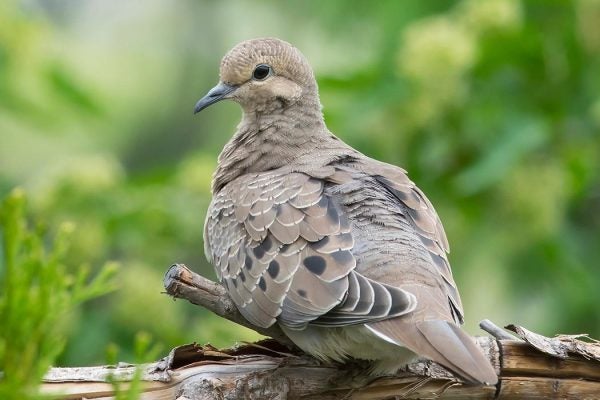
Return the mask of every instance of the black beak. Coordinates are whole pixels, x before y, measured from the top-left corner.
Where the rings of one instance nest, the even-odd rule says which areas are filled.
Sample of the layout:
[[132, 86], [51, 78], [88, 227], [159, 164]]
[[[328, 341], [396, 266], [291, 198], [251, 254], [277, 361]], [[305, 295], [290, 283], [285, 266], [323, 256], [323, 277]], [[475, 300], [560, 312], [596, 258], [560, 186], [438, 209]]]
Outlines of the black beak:
[[194, 114], [199, 112], [211, 105], [221, 100], [225, 99], [227, 95], [228, 95], [238, 88], [221, 82], [214, 87], [202, 98], [196, 103], [194, 110]]

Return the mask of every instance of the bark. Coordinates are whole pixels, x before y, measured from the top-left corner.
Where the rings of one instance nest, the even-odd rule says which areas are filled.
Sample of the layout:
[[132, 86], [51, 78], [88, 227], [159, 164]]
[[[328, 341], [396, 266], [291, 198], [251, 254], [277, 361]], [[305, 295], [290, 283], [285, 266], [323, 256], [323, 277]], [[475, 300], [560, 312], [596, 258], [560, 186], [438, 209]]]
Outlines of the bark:
[[305, 355], [291, 344], [278, 328], [260, 329], [250, 326], [237, 310], [222, 287], [194, 273], [179, 263], [171, 267], [164, 278], [166, 293], [176, 298], [184, 298], [238, 324], [251, 328], [262, 334], [276, 338], [220, 350], [213, 347], [190, 344], [173, 349], [169, 355], [158, 362], [142, 366], [125, 365], [78, 368], [54, 368], [46, 376], [41, 392], [65, 399], [96, 398], [112, 398], [115, 394], [113, 386], [107, 381], [116, 379], [125, 382], [120, 386], [125, 389], [137, 368], [143, 368], [142, 399], [206, 400], [211, 399], [400, 399], [434, 398], [448, 399], [600, 399], [600, 344], [582, 335], [564, 335], [548, 338], [514, 325], [507, 327], [514, 335], [485, 320], [480, 326], [494, 337], [477, 337], [478, 342], [498, 372], [500, 379], [496, 386], [468, 386], [436, 363], [424, 360], [412, 364], [395, 376], [374, 378], [365, 373], [368, 364], [357, 362], [346, 364], [325, 364]]

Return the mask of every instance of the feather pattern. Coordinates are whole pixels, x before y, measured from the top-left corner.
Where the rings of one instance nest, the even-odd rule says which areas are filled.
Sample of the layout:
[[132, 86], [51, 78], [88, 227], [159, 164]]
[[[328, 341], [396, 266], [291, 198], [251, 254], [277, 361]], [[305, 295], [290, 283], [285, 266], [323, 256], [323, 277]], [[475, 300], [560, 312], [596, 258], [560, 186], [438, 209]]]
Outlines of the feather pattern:
[[449, 246], [443, 226], [433, 206], [423, 193], [408, 177], [404, 170], [378, 161], [371, 160], [371, 162], [361, 165], [362, 170], [372, 175], [384, 188], [392, 193], [406, 208], [406, 214], [420, 240], [429, 252], [430, 257], [444, 281], [454, 321], [460, 324], [464, 322], [464, 313], [459, 293], [454, 281], [447, 256], [449, 252]]
[[[405, 314], [416, 308], [416, 298], [404, 290], [372, 280], [355, 271], [357, 260], [353, 253], [356, 249], [351, 224], [333, 193], [328, 193], [331, 182], [302, 173], [290, 173], [276, 170], [261, 174], [246, 175], [226, 186], [214, 197], [206, 224], [207, 250], [218, 269], [217, 274], [232, 294], [232, 298], [244, 316], [254, 324], [265, 327], [272, 325], [276, 321], [290, 328], [302, 330], [309, 322], [319, 326], [343, 326], [385, 319]], [[286, 184], [294, 190], [281, 189]], [[338, 169], [329, 169], [333, 175]]]
[[[434, 208], [422, 191], [410, 180], [403, 169], [371, 159], [353, 149], [329, 132], [324, 123], [314, 74], [304, 56], [291, 45], [276, 39], [257, 39], [240, 43], [224, 57], [221, 66], [221, 82], [215, 89], [226, 88], [234, 93], [229, 97], [242, 104], [244, 114], [236, 133], [222, 151], [212, 184], [213, 198], [206, 217], [204, 236], [206, 254], [239, 310], [253, 324], [264, 328], [277, 323], [298, 346], [317, 357], [342, 361], [349, 357], [373, 360], [376, 373], [393, 373], [417, 354], [431, 358], [473, 383], [495, 383], [497, 379], [493, 368], [469, 336], [458, 327], [463, 322], [463, 308], [447, 257], [449, 246], [444, 229]], [[275, 72], [258, 85], [251, 77], [257, 64], [267, 64]], [[213, 92], [198, 103], [199, 110], [216, 101]]]

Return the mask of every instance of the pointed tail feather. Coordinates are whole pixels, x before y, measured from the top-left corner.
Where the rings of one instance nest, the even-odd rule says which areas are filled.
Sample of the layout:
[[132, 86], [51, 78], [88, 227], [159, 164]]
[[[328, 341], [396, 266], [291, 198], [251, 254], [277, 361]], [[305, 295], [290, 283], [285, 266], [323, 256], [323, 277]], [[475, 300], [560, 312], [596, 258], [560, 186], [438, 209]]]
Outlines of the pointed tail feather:
[[419, 355], [429, 358], [459, 375], [469, 383], [495, 385], [498, 380], [496, 373], [490, 362], [483, 353], [481, 348], [475, 344], [474, 340], [454, 323], [442, 320], [433, 320], [414, 323], [407, 323], [398, 318], [369, 324], [369, 329], [379, 332], [385, 337], [399, 345], [406, 347]]
[[456, 371], [468, 380], [475, 383], [497, 384], [497, 376], [489, 361], [484, 355], [480, 347], [477, 346], [472, 338], [456, 325], [450, 322], [439, 320], [434, 321], [425, 321], [417, 324], [417, 328], [432, 347], [440, 353], [443, 357], [449, 361], [449, 365], [445, 364], [448, 368]]

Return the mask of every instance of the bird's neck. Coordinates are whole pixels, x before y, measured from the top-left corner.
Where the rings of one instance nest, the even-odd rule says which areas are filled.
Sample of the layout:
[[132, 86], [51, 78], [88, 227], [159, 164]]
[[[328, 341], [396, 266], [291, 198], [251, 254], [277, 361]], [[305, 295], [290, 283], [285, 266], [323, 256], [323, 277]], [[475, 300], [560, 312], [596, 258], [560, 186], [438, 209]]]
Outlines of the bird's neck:
[[307, 159], [306, 155], [313, 153], [329, 141], [339, 141], [326, 129], [318, 99], [314, 104], [297, 103], [268, 114], [244, 111], [244, 114], [235, 134], [225, 146], [219, 157], [219, 162], [213, 178], [213, 193], [217, 192], [224, 186], [236, 178], [244, 174], [262, 172], [279, 168], [285, 166], [293, 166], [303, 159]]

